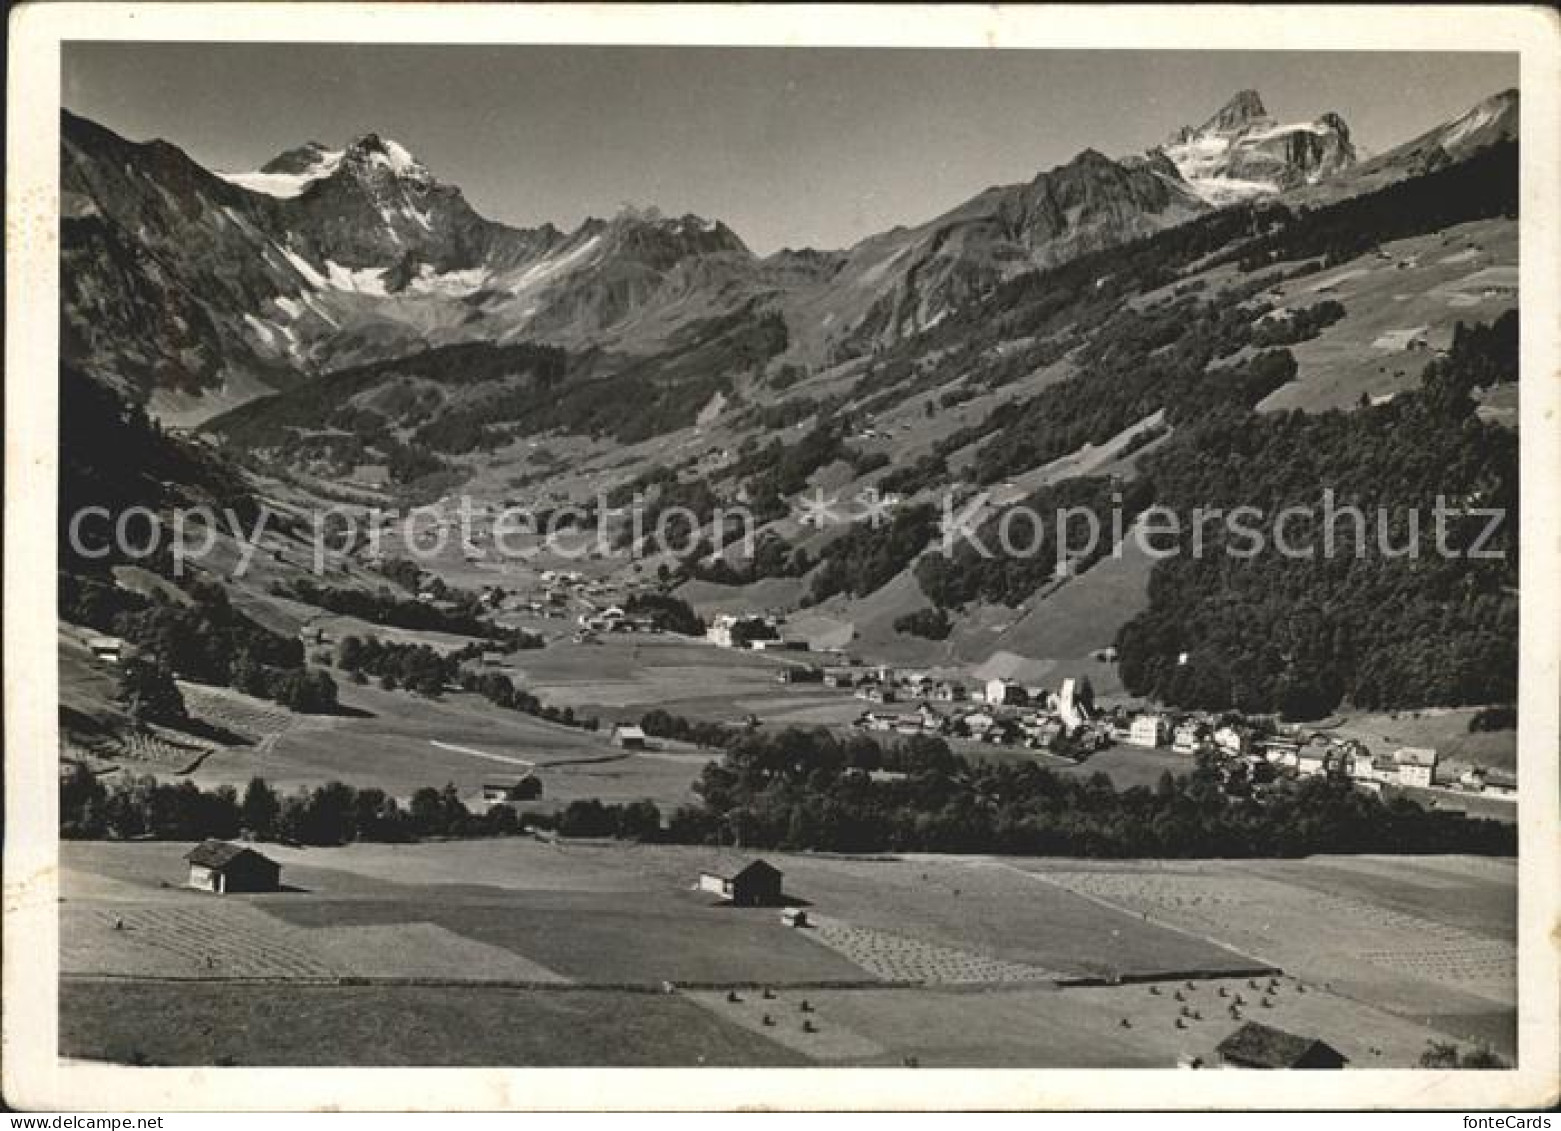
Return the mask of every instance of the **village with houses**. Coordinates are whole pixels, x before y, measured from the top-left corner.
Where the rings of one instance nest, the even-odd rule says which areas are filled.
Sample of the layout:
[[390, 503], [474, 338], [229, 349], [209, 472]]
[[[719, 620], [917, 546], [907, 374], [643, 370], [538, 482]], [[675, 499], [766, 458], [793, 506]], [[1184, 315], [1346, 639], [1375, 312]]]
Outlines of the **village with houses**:
[[[1374, 752], [1358, 738], [1339, 738], [1327, 730], [1280, 722], [1271, 717], [1247, 718], [1236, 713], [1182, 712], [1122, 704], [1097, 704], [1088, 678], [1066, 677], [1053, 690], [999, 677], [979, 681], [948, 674], [859, 663], [845, 651], [833, 649], [782, 666], [775, 679], [788, 686], [813, 684], [848, 693], [869, 705], [850, 725], [867, 733], [905, 737], [925, 736], [1056, 753], [1082, 763], [1094, 753], [1114, 746], [1173, 751], [1189, 761], [1209, 758], [1231, 786], [1255, 794], [1280, 778], [1325, 777], [1347, 780], [1362, 790], [1380, 794], [1384, 786], [1443, 791], [1454, 798], [1472, 794], [1500, 801], [1517, 801], [1516, 775], [1508, 771], [1472, 766], [1452, 776], [1438, 769], [1438, 752], [1431, 748], [1408, 746]], [[728, 614], [715, 618], [705, 637], [720, 647], [746, 647], [758, 652], [809, 653], [807, 641], [785, 635], [784, 617]]]

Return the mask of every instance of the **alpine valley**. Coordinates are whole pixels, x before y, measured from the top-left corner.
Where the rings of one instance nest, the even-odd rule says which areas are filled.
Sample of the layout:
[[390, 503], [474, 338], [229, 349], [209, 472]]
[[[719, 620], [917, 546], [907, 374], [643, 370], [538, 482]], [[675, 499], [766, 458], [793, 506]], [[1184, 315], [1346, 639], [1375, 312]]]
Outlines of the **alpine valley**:
[[[204, 1066], [861, 1066], [909, 1068], [1507, 1068], [1519, 1055], [1518, 872], [1517, 782], [1519, 97], [1501, 91], [1417, 137], [1362, 137], [1325, 101], [1280, 113], [1246, 90], [1131, 136], [1163, 142], [1130, 155], [1094, 150], [843, 248], [756, 252], [723, 219], [632, 208], [567, 229], [499, 224], [386, 133], [295, 140], [256, 170], [208, 170], [168, 140], [133, 141], [69, 111], [62, 116], [58, 593], [60, 1063]], [[624, 123], [561, 94], [572, 48], [484, 53], [471, 102], [434, 82], [467, 48], [313, 43], [400, 122], [444, 120], [462, 141], [477, 104], [536, 116], [594, 160]], [[201, 42], [175, 53], [202, 82], [230, 57], [260, 61], [266, 93], [333, 95], [341, 69], [321, 66], [318, 88], [272, 76], [271, 44], [228, 56]], [[631, 89], [674, 54], [607, 50], [595, 59]], [[1445, 1073], [1500, 1088], [1543, 1083], [1524, 1022], [1522, 1073]], [[1057, 104], [1014, 107], [1051, 125], [1092, 94], [1045, 73]], [[147, 66], [146, 43], [103, 43], [75, 66]], [[753, 122], [677, 73], [721, 132]], [[697, 48], [753, 90], [747, 49]], [[165, 107], [183, 71], [147, 67], [146, 95]], [[1507, 81], [1517, 61], [1480, 57], [1476, 93]], [[544, 59], [543, 100], [500, 95]], [[874, 79], [856, 87], [912, 116], [898, 87]], [[1271, 66], [1313, 83], [1304, 53], [1275, 51]]]
[[[62, 115], [61, 336], [63, 514], [84, 506], [224, 504], [277, 515], [247, 573], [65, 552], [60, 580], [66, 633], [107, 633], [153, 653], [178, 676], [255, 702], [308, 698], [307, 680], [341, 681], [339, 656], [295, 648], [300, 632], [392, 636], [447, 652], [511, 632], [543, 645], [522, 665], [542, 704], [627, 718], [646, 702], [719, 722], [766, 711], [744, 699], [636, 686], [592, 699], [549, 658], [593, 656], [575, 622], [630, 599], [709, 623], [720, 614], [771, 615], [814, 650], [982, 681], [1087, 677], [1097, 697], [1312, 720], [1438, 719], [1455, 763], [1511, 769], [1513, 733], [1484, 734], [1472, 716], [1515, 700], [1517, 561], [1467, 558], [1151, 556], [1131, 541], [1075, 554], [1054, 539], [1024, 559], [987, 558], [970, 539], [943, 553], [939, 525], [950, 500], [990, 542], [1004, 504], [1118, 509], [1128, 529], [1150, 505], [1276, 508], [1334, 497], [1394, 515], [1455, 499], [1454, 542], [1474, 544], [1477, 508], [1509, 508], [1487, 550], [1516, 547], [1518, 94], [1504, 90], [1419, 138], [1383, 140], [1369, 157], [1343, 117], [1320, 104], [1287, 124], [1246, 89], [1198, 125], [1168, 123], [1162, 146], [1116, 157], [1089, 149], [1023, 183], [991, 187], [941, 215], [839, 248], [754, 253], [721, 219], [632, 209], [567, 230], [498, 224], [390, 137], [306, 140], [253, 171], [208, 171], [167, 140], [132, 141], [69, 111]], [[680, 546], [648, 548], [614, 525], [610, 548], [571, 563], [544, 552], [504, 562], [484, 540], [411, 570], [346, 541], [311, 570], [310, 509], [447, 508], [464, 495], [489, 512], [510, 503], [612, 518], [639, 496], [651, 522], [685, 507]], [[123, 702], [82, 674], [63, 708], [68, 740], [79, 750], [133, 751]], [[757, 518], [756, 554], [725, 544], [722, 510], [744, 506]], [[798, 702], [777, 717], [835, 723], [829, 704]], [[559, 572], [582, 571], [599, 596], [558, 595]], [[871, 521], [828, 521], [821, 501], [850, 512], [868, 501]], [[204, 747], [242, 764], [210, 720]], [[284, 695], [257, 670], [294, 673]], [[235, 561], [243, 547], [226, 532], [218, 545]], [[247, 657], [210, 655], [220, 638]]]

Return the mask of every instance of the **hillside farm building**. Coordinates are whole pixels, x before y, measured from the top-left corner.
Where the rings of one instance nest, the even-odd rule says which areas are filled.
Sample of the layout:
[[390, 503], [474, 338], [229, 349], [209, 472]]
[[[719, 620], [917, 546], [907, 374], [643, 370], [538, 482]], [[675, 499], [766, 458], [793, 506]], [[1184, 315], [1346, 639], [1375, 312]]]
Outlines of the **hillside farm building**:
[[762, 652], [793, 651], [805, 652], [810, 650], [810, 646], [806, 640], [794, 638], [775, 638], [771, 639], [754, 639], [749, 642], [750, 650]]
[[281, 865], [248, 847], [217, 840], [207, 840], [184, 856], [189, 865], [188, 887], [220, 894], [239, 892], [266, 892], [279, 890]]
[[123, 658], [125, 645], [123, 641], [110, 637], [95, 637], [87, 643], [95, 659], [109, 663], [118, 664]]
[[1393, 759], [1396, 765], [1399, 785], [1427, 787], [1433, 786], [1438, 762], [1438, 753], [1435, 749], [1412, 747], [1404, 747], [1395, 752]]
[[646, 734], [640, 726], [619, 724], [613, 728], [611, 740], [615, 746], [625, 749], [646, 749]]
[[1273, 1069], [1341, 1069], [1347, 1062], [1346, 1058], [1335, 1049], [1320, 1040], [1300, 1036], [1256, 1022], [1247, 1022], [1219, 1044], [1216, 1048], [1222, 1067]]
[[540, 798], [543, 792], [543, 783], [537, 775], [528, 773], [524, 775], [512, 777], [493, 777], [485, 779], [482, 784], [482, 796], [484, 801], [491, 804], [517, 801], [534, 800]]
[[702, 872], [699, 881], [700, 890], [721, 896], [737, 906], [772, 906], [782, 903], [782, 872], [762, 860], [756, 860], [737, 872], [727, 875], [709, 871]]

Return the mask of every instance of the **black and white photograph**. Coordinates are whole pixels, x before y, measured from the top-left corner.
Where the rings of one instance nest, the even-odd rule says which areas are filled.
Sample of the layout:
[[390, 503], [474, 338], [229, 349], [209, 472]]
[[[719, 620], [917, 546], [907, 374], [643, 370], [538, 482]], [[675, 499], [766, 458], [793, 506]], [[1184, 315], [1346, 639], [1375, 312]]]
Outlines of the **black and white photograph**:
[[[830, 1106], [1139, 1106], [1162, 1094], [1059, 1093], [984, 1104], [919, 1070], [1096, 1069], [1164, 1087], [1165, 1106], [1542, 1106], [1556, 1100], [1556, 20], [1498, 7], [1461, 41], [1415, 31], [1412, 8], [1368, 44], [1255, 36], [1236, 47], [1185, 7], [1181, 41], [1045, 39], [1043, 11], [855, 11], [861, 38], [768, 35], [739, 9], [540, 10], [450, 35], [222, 32], [166, 21], [57, 35], [57, 88], [39, 91], [26, 138], [50, 195], [9, 200], [7, 1050], [28, 1039], [43, 1074], [6, 1067], [10, 1104], [317, 1104], [221, 1082], [247, 1069], [693, 1069], [688, 1092], [646, 1106], [736, 1107], [750, 1069], [866, 1069], [767, 1102]], [[20, 961], [50, 1005], [16, 1036]], [[631, 1102], [576, 1085], [561, 1106]]]

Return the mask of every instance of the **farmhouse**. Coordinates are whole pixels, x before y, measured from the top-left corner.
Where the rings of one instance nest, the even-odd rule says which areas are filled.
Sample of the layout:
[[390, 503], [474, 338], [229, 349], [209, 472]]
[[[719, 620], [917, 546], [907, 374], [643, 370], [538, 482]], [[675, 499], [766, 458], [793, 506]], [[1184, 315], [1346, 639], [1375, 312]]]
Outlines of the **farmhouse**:
[[1517, 794], [1517, 779], [1515, 773], [1492, 768], [1487, 770], [1485, 780], [1484, 791], [1485, 795], [1507, 798], [1515, 798]]
[[125, 646], [123, 641], [112, 637], [95, 637], [88, 642], [88, 646], [95, 658], [102, 661], [116, 664], [122, 661]]
[[1297, 1035], [1256, 1022], [1247, 1022], [1219, 1044], [1215, 1050], [1223, 1067], [1278, 1069], [1342, 1069], [1348, 1061], [1343, 1055], [1322, 1041]]
[[1429, 787], [1434, 783], [1438, 757], [1437, 751], [1429, 748], [1405, 747], [1395, 752], [1393, 760], [1397, 768], [1398, 784], [1412, 786]]
[[758, 639], [777, 640], [780, 635], [772, 619], [758, 616], [742, 616], [731, 614], [724, 614], [716, 616], [706, 631], [706, 639], [721, 647], [745, 647]]
[[1048, 718], [1039, 721], [1027, 728], [1031, 746], [1037, 749], [1051, 749], [1062, 738], [1066, 730], [1061, 720]]
[[1173, 745], [1175, 752], [1183, 754], [1195, 754], [1202, 744], [1204, 735], [1204, 728], [1196, 722], [1187, 722], [1175, 728]]
[[646, 749], [646, 734], [640, 726], [619, 724], [613, 728], [611, 739], [613, 745], [626, 749]]
[[1355, 743], [1346, 748], [1346, 771], [1351, 779], [1358, 782], [1376, 782], [1378, 776], [1374, 760], [1369, 750], [1363, 744]]
[[1245, 756], [1250, 750], [1250, 736], [1245, 732], [1229, 725], [1220, 727], [1214, 731], [1213, 738], [1214, 743], [1221, 751], [1234, 756]]
[[750, 650], [763, 652], [778, 651], [808, 651], [810, 646], [806, 640], [791, 638], [762, 638], [749, 641]]
[[698, 889], [722, 896], [736, 906], [756, 906], [775, 905], [782, 902], [782, 872], [762, 860], [756, 860], [735, 873], [724, 874], [706, 870], [700, 874]]
[[961, 722], [966, 733], [975, 738], [980, 738], [986, 735], [996, 725], [996, 720], [989, 712], [972, 712], [962, 717]]
[[824, 675], [822, 669], [809, 666], [793, 666], [782, 669], [777, 676], [778, 682], [785, 684], [812, 683], [823, 683]]
[[1024, 705], [1028, 700], [1028, 695], [1024, 688], [1011, 680], [1003, 679], [990, 679], [986, 686], [986, 703], [993, 705]]
[[183, 858], [189, 863], [188, 887], [216, 893], [277, 891], [280, 885], [280, 865], [248, 847], [218, 840], [205, 840]]
[[1163, 716], [1149, 714], [1137, 716], [1132, 722], [1127, 737], [1128, 744], [1142, 747], [1151, 748], [1165, 745], [1169, 735], [1169, 724]]
[[922, 711], [911, 713], [900, 713], [867, 711], [857, 719], [855, 725], [862, 729], [881, 732], [892, 732], [909, 736], [928, 732], [937, 733], [941, 720], [935, 715], [931, 719]]
[[502, 666], [505, 661], [505, 654], [501, 651], [489, 650], [481, 652], [480, 661], [484, 666]]
[[1259, 743], [1259, 753], [1271, 764], [1290, 767], [1298, 767], [1300, 759], [1300, 744], [1293, 741], [1274, 739]]
[[491, 804], [515, 801], [534, 800], [542, 796], [543, 786], [541, 779], [537, 775], [529, 773], [521, 776], [493, 777], [484, 779], [482, 786], [482, 796], [484, 801]]
[[1298, 757], [1297, 768], [1299, 775], [1304, 777], [1323, 776], [1328, 772], [1328, 756], [1326, 751], [1318, 748], [1310, 747], [1301, 751]]

